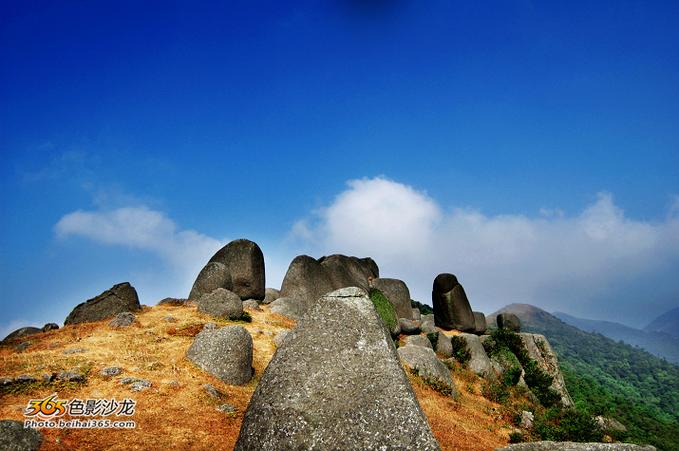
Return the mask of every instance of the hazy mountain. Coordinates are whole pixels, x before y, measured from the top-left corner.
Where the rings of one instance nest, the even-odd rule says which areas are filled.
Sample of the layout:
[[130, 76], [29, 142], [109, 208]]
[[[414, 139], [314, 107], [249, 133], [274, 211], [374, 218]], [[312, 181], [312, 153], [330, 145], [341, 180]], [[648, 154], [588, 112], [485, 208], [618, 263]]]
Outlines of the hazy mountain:
[[[664, 332], [659, 332], [652, 330], [641, 330], [626, 326], [615, 322], [587, 319], [575, 317], [561, 312], [554, 312], [553, 315], [565, 322], [587, 332], [597, 332], [605, 336], [615, 340], [619, 340], [634, 346], [638, 346], [651, 353], [657, 356], [665, 358], [674, 363], [679, 363], [679, 338], [673, 336]], [[679, 322], [679, 310], [677, 310], [678, 315], [676, 319]]]
[[661, 332], [671, 335], [679, 340], [679, 306], [661, 315], [647, 325], [644, 330], [648, 331]]
[[628, 428], [629, 440], [639, 443], [651, 443], [660, 450], [679, 450], [679, 436], [676, 432], [679, 428], [679, 367], [636, 347], [613, 340], [598, 333], [587, 332], [569, 324], [543, 310], [529, 304], [511, 304], [486, 318], [489, 324], [494, 324], [497, 313], [507, 311], [514, 313], [522, 320], [522, 330], [545, 335], [557, 353], [561, 369], [568, 389], [577, 406], [582, 409], [586, 409], [592, 414], [602, 414], [619, 420]]

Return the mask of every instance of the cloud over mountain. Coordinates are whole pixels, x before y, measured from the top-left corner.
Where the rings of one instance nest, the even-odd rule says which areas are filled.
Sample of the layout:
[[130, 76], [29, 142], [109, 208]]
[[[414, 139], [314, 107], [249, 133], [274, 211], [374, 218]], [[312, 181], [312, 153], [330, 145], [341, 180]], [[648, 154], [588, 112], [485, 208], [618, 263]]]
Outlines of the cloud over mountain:
[[671, 209], [665, 221], [654, 223], [629, 218], [614, 202], [611, 194], [599, 193], [594, 201], [578, 214], [569, 216], [558, 210], [543, 209], [533, 216], [517, 214], [487, 215], [478, 210], [467, 208], [446, 208], [423, 191], [382, 177], [349, 181], [347, 188], [328, 205], [295, 224], [292, 232], [310, 252], [317, 254], [336, 252], [373, 256], [380, 264], [382, 275], [406, 279], [415, 298], [429, 301], [432, 277], [441, 272], [452, 272], [458, 275], [476, 308], [490, 311], [511, 302], [533, 302], [547, 309], [566, 309], [571, 312], [632, 322], [634, 318], [652, 315], [649, 310], [660, 309], [678, 298], [679, 283], [671, 277], [679, 268], [679, 216]]

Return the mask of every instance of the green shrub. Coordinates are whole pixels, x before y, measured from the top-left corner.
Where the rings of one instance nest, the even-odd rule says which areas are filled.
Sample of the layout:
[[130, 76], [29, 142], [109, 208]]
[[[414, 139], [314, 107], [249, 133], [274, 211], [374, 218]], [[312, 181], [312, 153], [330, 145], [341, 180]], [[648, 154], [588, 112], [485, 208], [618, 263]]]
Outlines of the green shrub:
[[427, 305], [411, 299], [411, 307], [413, 308], [417, 308], [420, 312], [422, 314], [432, 314], [434, 313], [432, 308], [431, 307]]
[[509, 443], [520, 443], [524, 441], [522, 432], [511, 432], [509, 435]]
[[534, 431], [539, 438], [543, 440], [562, 441], [589, 442], [600, 442], [603, 438], [603, 434], [594, 420], [589, 413], [576, 410], [577, 409], [567, 409], [551, 408], [542, 415], [537, 415], [534, 424]]
[[471, 358], [471, 354], [467, 348], [467, 344], [465, 340], [461, 337], [457, 336], [450, 336], [453, 352], [452, 350], [452, 355], [462, 366], [466, 366]]
[[235, 321], [240, 321], [249, 323], [252, 322], [252, 317], [249, 312], [245, 311], [240, 315], [238, 316], [233, 316], [229, 317], [230, 320]]
[[504, 404], [508, 401], [510, 394], [505, 385], [495, 380], [488, 380], [483, 384], [482, 389], [482, 395], [486, 398], [492, 401], [497, 403]]
[[370, 288], [369, 296], [378, 314], [389, 331], [391, 331], [395, 329], [398, 323], [398, 319], [395, 311], [388, 299], [381, 291], [375, 288]]

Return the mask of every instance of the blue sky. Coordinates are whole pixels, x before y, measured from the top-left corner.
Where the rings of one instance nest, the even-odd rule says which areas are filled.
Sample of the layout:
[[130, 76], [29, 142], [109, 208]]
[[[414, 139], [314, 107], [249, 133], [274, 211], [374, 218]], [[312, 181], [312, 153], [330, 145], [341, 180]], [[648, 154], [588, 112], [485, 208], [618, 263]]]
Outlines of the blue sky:
[[571, 2], [562, 5], [539, 2], [417, 2], [403, 1], [213, 2], [2, 2], [0, 16], [0, 282], [3, 313], [0, 332], [21, 324], [61, 322], [72, 306], [125, 279], [133, 282], [148, 305], [165, 296], [185, 296], [196, 273], [220, 243], [243, 236], [257, 241], [267, 256], [269, 286], [277, 286], [295, 254], [352, 253], [375, 256], [384, 275], [405, 279], [417, 299], [429, 302], [429, 285], [438, 272], [458, 273], [475, 308], [489, 312], [509, 302], [527, 302], [581, 316], [612, 319], [638, 327], [679, 303], [679, 62], [679, 5], [675, 2]]

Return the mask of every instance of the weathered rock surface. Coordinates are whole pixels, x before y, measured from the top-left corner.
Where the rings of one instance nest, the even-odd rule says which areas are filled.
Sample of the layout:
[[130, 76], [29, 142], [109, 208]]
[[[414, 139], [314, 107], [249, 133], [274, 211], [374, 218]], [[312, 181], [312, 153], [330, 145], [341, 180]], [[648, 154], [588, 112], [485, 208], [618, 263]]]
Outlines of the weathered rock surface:
[[325, 449], [359, 450], [368, 449], [407, 449], [430, 450], [439, 449], [405, 374], [398, 360], [394, 345], [365, 291], [353, 287], [341, 289], [326, 295], [307, 312], [294, 329], [290, 331], [265, 371], [248, 406], [236, 446], [236, 450]]
[[202, 268], [195, 281], [189, 295], [189, 300], [197, 300], [202, 296], [210, 293], [218, 288], [222, 288], [228, 290], [232, 290], [233, 286], [232, 279], [227, 267], [223, 263], [217, 262], [209, 262]]
[[196, 337], [187, 352], [187, 358], [193, 362], [199, 367], [228, 384], [241, 385], [249, 382], [253, 374], [252, 362], [253, 350], [253, 341], [246, 329], [241, 326], [226, 326], [219, 329], [205, 327]]
[[433, 349], [432, 345], [430, 341], [426, 336], [418, 335], [413, 335], [411, 336], [407, 336], [404, 340], [405, 346], [419, 346], [428, 348]]
[[12, 332], [6, 336], [3, 340], [3, 342], [7, 342], [24, 337], [43, 332], [40, 328], [34, 327], [23, 327], [18, 329], [17, 329]]
[[419, 334], [421, 322], [418, 320], [410, 320], [403, 318], [399, 318], [399, 325], [401, 333], [409, 335], [415, 334]]
[[553, 378], [553, 382], [551, 386], [561, 397], [561, 402], [563, 406], [568, 407], [573, 406], [573, 401], [567, 389], [561, 372], [559, 366], [557, 356], [548, 341], [542, 334], [519, 333], [530, 358], [536, 360], [539, 367]]
[[115, 285], [110, 289], [105, 291], [99, 295], [80, 304], [73, 309], [64, 322], [66, 324], [73, 324], [98, 321], [112, 317], [121, 312], [132, 312], [137, 311], [141, 308], [136, 290], [130, 283], [126, 282]]
[[599, 415], [594, 418], [594, 419], [601, 430], [605, 432], [624, 432], [628, 429], [619, 421], [613, 418]]
[[482, 335], [486, 332], [487, 328], [486, 317], [482, 312], [473, 312], [475, 324], [474, 333], [478, 335]]
[[432, 299], [435, 321], [435, 325], [443, 329], [450, 330], [455, 329], [467, 332], [474, 332], [475, 328], [475, 319], [465, 292], [455, 276], [447, 273], [437, 275], [433, 284]]
[[452, 343], [450, 337], [449, 337], [440, 331], [435, 333], [436, 337], [436, 345], [434, 348], [436, 354], [446, 358], [452, 357], [453, 349]]
[[497, 448], [496, 451], [656, 451], [655, 447], [649, 445], [643, 446], [624, 443], [586, 443], [564, 442], [542, 441], [540, 442], [534, 442], [514, 444], [501, 448]]
[[136, 317], [133, 313], [129, 312], [122, 312], [115, 315], [113, 319], [109, 323], [109, 327], [116, 328], [121, 328], [128, 327], [132, 325], [136, 322]]
[[418, 321], [421, 320], [421, 313], [419, 309], [415, 308], [411, 308], [412, 314], [412, 320]]
[[402, 347], [398, 348], [398, 354], [402, 362], [417, 373], [419, 377], [447, 388], [451, 391], [451, 396], [456, 397], [458, 393], [453, 380], [449, 369], [437, 358], [435, 352], [430, 348], [419, 346], [407, 345]]
[[429, 333], [436, 332], [434, 314], [425, 314], [421, 316], [421, 323], [420, 328], [423, 333]]
[[395, 311], [398, 318], [412, 319], [412, 310], [409, 290], [406, 284], [401, 280], [389, 278], [377, 278], [372, 281], [373, 287], [380, 290], [388, 299], [394, 308]]
[[21, 422], [13, 420], [0, 420], [0, 449], [4, 451], [35, 451], [39, 449], [43, 440], [42, 433], [36, 429], [30, 428], [25, 428]]
[[265, 291], [265, 296], [263, 302], [262, 300], [262, 304], [269, 304], [277, 299], [281, 296], [280, 294], [280, 290], [279, 290], [272, 288], [266, 288]]
[[242, 305], [243, 309], [247, 309], [259, 311], [263, 310], [259, 307], [259, 303], [255, 300], [253, 299], [249, 299], [249, 300], [242, 301]]
[[300, 308], [304, 311], [309, 308], [323, 295], [339, 288], [355, 286], [367, 290], [369, 286], [369, 279], [375, 279], [379, 277], [379, 271], [375, 262], [370, 258], [360, 258], [341, 255], [337, 254], [317, 259], [304, 255], [295, 257], [289, 267], [282, 284], [280, 297], [291, 297], [300, 301]]
[[492, 373], [492, 369], [491, 362], [482, 344], [481, 340], [477, 335], [465, 333], [457, 335], [466, 341], [467, 349], [470, 353], [471, 357], [467, 365], [469, 369], [478, 375], [486, 377]]
[[510, 330], [516, 332], [520, 332], [520, 320], [517, 315], [508, 312], [504, 312], [497, 315], [497, 325], [499, 329], [505, 329]]
[[230, 291], [223, 288], [218, 288], [208, 294], [201, 296], [197, 301], [199, 311], [206, 313], [212, 316], [227, 319], [239, 319], [243, 314], [243, 303], [238, 295]]
[[300, 319], [306, 310], [306, 308], [302, 301], [295, 298], [286, 297], [282, 297], [277, 299], [270, 304], [271, 312], [279, 314], [296, 320]]
[[265, 270], [263, 253], [257, 244], [249, 240], [239, 239], [231, 242], [216, 252], [199, 274], [189, 295], [189, 299], [198, 299], [203, 295], [209, 293], [218, 288], [226, 289], [235, 293], [243, 300], [251, 299], [263, 300], [265, 296]]

